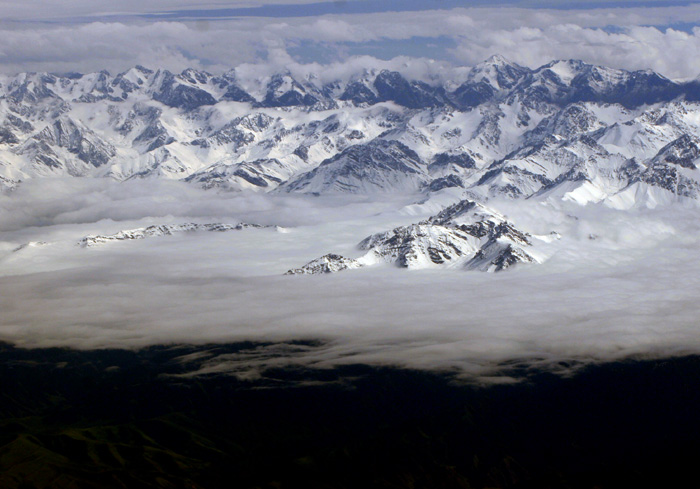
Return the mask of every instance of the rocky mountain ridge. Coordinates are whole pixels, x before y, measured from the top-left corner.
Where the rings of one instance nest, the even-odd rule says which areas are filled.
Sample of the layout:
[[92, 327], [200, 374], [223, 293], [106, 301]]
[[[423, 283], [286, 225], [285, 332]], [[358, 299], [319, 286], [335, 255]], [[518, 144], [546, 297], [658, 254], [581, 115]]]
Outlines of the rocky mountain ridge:
[[164, 236], [171, 236], [178, 233], [187, 233], [199, 231], [217, 232], [238, 231], [246, 229], [255, 229], [270, 228], [274, 226], [244, 223], [233, 224], [211, 223], [204, 224], [188, 223], [182, 224], [171, 224], [153, 225], [146, 227], [120, 231], [114, 234], [108, 235], [91, 235], [81, 238], [78, 243], [80, 247], [87, 248], [102, 245], [110, 242], [136, 240]]
[[358, 244], [356, 248], [367, 252], [356, 260], [335, 254], [328, 254], [314, 260], [299, 268], [288, 270], [287, 275], [329, 273], [386, 263], [409, 269], [440, 268], [458, 268], [494, 272], [505, 270], [519, 263], [539, 263], [546, 257], [536, 251], [536, 241], [550, 241], [556, 237], [535, 237], [518, 229], [497, 212], [471, 200], [462, 200], [446, 208], [438, 214], [418, 223], [399, 227], [369, 236]]
[[572, 61], [556, 61], [531, 70], [496, 56], [474, 67], [465, 81], [455, 88], [408, 79], [398, 71], [364, 71], [341, 81], [323, 84], [313, 75], [299, 81], [287, 72], [260, 80], [258, 93], [249, 93], [238, 80], [235, 70], [219, 76], [191, 69], [178, 74], [138, 66], [114, 77], [106, 72], [87, 74], [24, 74], [0, 77], [0, 189], [10, 189], [27, 178], [64, 176], [179, 179], [205, 188], [312, 193], [436, 192], [447, 187], [461, 187], [479, 195], [519, 198], [563, 198], [582, 202], [605, 201], [613, 205], [652, 205], [680, 198], [696, 198], [700, 187], [693, 147], [700, 132], [700, 85], [696, 82], [678, 83], [648, 71], [629, 72]]

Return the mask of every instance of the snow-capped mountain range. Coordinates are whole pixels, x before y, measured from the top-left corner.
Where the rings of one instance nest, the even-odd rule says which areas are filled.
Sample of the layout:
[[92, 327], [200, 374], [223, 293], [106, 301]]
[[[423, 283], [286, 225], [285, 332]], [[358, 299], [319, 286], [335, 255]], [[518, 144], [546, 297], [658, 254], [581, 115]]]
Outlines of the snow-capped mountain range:
[[92, 247], [116, 241], [125, 241], [164, 236], [169, 236], [179, 233], [189, 233], [199, 231], [219, 232], [236, 231], [252, 228], [268, 228], [273, 227], [256, 224], [240, 223], [234, 225], [230, 224], [214, 223], [201, 224], [193, 223], [185, 223], [174, 225], [169, 224], [163, 225], [154, 225], [143, 228], [139, 228], [127, 230], [123, 230], [111, 235], [91, 235], [81, 238], [78, 244], [85, 248]]
[[359, 244], [366, 254], [356, 259], [330, 254], [291, 272], [332, 271], [386, 261], [407, 267], [459, 265], [469, 269], [500, 270], [518, 262], [538, 262], [535, 238], [484, 205], [492, 197], [600, 203], [616, 208], [652, 207], [678, 201], [697, 202], [700, 195], [700, 81], [676, 82], [649, 71], [628, 72], [574, 61], [554, 61], [536, 69], [525, 68], [496, 55], [473, 68], [464, 82], [455, 86], [409, 79], [399, 72], [367, 70], [343, 80], [322, 84], [318, 75], [295, 79], [289, 72], [262, 78], [254, 84], [240, 80], [235, 70], [219, 76], [191, 69], [178, 74], [138, 66], [123, 73], [62, 74], [30, 73], [0, 77], [0, 190], [9, 191], [28, 179], [72, 176], [119, 179], [176, 179], [204, 189], [282, 193], [327, 194], [422, 193], [429, 197], [456, 189], [453, 205], [430, 219], [370, 236]]

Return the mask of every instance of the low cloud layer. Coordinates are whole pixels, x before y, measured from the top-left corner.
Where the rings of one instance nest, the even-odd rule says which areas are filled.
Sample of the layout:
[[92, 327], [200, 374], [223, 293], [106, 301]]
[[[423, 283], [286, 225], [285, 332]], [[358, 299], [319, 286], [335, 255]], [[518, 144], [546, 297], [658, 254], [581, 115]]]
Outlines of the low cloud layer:
[[[24, 216], [2, 222], [0, 238], [0, 339], [24, 346], [68, 346], [81, 348], [136, 347], [157, 343], [190, 342], [323, 340], [325, 345], [285, 358], [255, 360], [260, 364], [288, 362], [320, 366], [360, 362], [435, 369], [458, 369], [468, 375], [489, 376], [499, 371], [499, 365], [512, 361], [549, 366], [561, 361], [602, 361], [627, 357], [700, 353], [696, 324], [700, 309], [696, 296], [700, 283], [700, 264], [695, 257], [700, 228], [692, 210], [680, 208], [621, 212], [593, 206], [543, 210], [500, 202], [499, 208], [535, 233], [555, 229], [563, 236], [553, 257], [542, 266], [528, 266], [498, 274], [457, 271], [409, 271], [392, 268], [363, 269], [326, 276], [297, 277], [281, 276], [285, 270], [327, 252], [357, 253], [353, 245], [369, 233], [417, 219], [392, 210], [398, 203], [324, 202], [313, 199], [288, 200], [265, 196], [224, 196], [181, 188], [188, 196], [188, 205], [179, 204], [178, 185], [153, 189], [151, 202], [139, 198], [139, 184], [120, 184], [121, 194], [101, 183], [62, 193], [61, 189], [35, 200], [36, 190], [0, 201], [0, 215], [16, 214], [21, 204]], [[97, 232], [112, 232], [150, 223], [211, 219], [216, 213], [221, 221], [277, 219], [298, 225], [285, 234], [267, 230], [182, 235], [82, 249], [75, 244], [80, 236]], [[46, 241], [50, 244], [11, 252], [23, 240]], [[46, 205], [51, 201], [64, 201], [63, 210]]]

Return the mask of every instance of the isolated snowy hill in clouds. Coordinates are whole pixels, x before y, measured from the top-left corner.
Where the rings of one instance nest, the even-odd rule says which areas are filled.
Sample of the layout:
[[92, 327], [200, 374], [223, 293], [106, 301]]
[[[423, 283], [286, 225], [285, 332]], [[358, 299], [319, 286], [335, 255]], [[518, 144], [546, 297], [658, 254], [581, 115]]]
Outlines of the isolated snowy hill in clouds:
[[[497, 271], [504, 270], [518, 263], [538, 263], [543, 257], [535, 258], [532, 251], [533, 237], [517, 229], [500, 214], [478, 203], [468, 200], [463, 200], [448, 207], [436, 215], [418, 223], [371, 235], [360, 242], [357, 247], [368, 252], [358, 259], [349, 259], [339, 255], [330, 254], [313, 261], [298, 269], [289, 270], [287, 274], [309, 274], [328, 273], [371, 265], [383, 262], [395, 264], [400, 267], [412, 269], [431, 268], [460, 268], [468, 270]], [[535, 237], [534, 241], [550, 242], [554, 236]]]

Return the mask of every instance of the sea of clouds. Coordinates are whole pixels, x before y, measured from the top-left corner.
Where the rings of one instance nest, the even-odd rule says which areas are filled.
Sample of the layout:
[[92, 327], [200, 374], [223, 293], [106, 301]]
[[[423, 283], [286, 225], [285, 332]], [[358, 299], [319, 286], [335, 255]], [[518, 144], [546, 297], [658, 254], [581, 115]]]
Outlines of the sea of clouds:
[[[202, 191], [178, 182], [123, 182], [82, 179], [26, 180], [16, 191], [0, 196], [0, 340], [26, 347], [135, 348], [156, 344], [182, 343], [203, 344], [246, 340], [281, 343], [297, 340], [319, 340], [314, 348], [263, 350], [255, 357], [213, 359], [207, 371], [236, 370], [286, 364], [322, 367], [352, 363], [455, 370], [469, 377], [490, 378], [512, 362], [559, 369], [561, 364], [699, 353], [700, 227], [696, 209], [680, 205], [657, 209], [613, 210], [604, 206], [514, 201], [489, 202], [519, 226], [535, 234], [560, 233], [561, 238], [547, 249], [551, 256], [543, 265], [526, 265], [498, 274], [452, 270], [405, 270], [386, 265], [321, 276], [284, 276], [283, 272], [329, 252], [358, 257], [357, 243], [368, 234], [415, 222], [433, 212], [430, 206], [408, 206], [417, 198], [329, 198]], [[158, 224], [178, 224], [186, 222], [247, 222], [279, 225], [285, 229], [252, 229], [222, 233], [189, 233], [83, 248], [76, 244], [81, 237]]]

